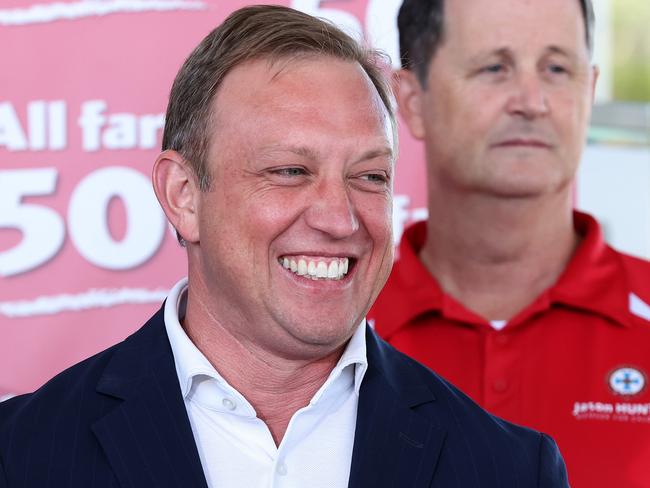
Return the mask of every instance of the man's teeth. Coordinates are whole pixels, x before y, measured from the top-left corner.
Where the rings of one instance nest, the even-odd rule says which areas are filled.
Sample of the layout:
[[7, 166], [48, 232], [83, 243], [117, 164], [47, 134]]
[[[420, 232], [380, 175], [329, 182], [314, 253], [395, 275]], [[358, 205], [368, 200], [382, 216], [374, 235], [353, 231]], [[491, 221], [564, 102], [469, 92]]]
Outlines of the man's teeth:
[[281, 263], [284, 268], [300, 276], [305, 276], [312, 279], [324, 279], [339, 280], [347, 274], [349, 266], [349, 258], [338, 258], [333, 260], [328, 263], [322, 260], [293, 259], [285, 257], [281, 259]]

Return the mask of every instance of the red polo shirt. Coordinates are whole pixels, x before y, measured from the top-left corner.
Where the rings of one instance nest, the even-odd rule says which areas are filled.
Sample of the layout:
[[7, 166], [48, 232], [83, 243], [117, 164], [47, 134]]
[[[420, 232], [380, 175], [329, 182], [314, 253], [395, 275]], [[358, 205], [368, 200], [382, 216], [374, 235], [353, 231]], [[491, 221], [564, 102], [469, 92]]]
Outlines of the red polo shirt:
[[575, 212], [573, 221], [582, 241], [558, 282], [512, 319], [499, 331], [444, 292], [417, 258], [426, 237], [426, 226], [423, 221], [407, 229], [400, 245], [400, 252], [390, 277], [369, 315], [379, 333], [394, 346], [440, 373], [489, 411], [508, 420], [551, 434], [557, 442], [567, 464], [571, 484], [575, 488], [650, 488], [650, 286], [650, 262], [619, 253], [604, 243], [600, 229], [593, 217]]

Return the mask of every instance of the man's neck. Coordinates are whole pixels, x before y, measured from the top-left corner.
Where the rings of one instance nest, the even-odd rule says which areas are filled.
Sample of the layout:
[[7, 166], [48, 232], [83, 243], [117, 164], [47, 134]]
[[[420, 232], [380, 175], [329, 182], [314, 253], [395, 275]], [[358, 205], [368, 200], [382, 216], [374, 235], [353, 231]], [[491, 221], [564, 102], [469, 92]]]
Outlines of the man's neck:
[[573, 228], [571, 198], [568, 192], [531, 198], [499, 198], [491, 196], [472, 196], [433, 192], [429, 197], [429, 213], [427, 240], [420, 253], [420, 258], [425, 266], [439, 282], [444, 291], [459, 301], [468, 309], [489, 320], [509, 320], [532, 302], [546, 289], [555, 283], [565, 268], [579, 241]]
[[277, 445], [281, 442], [291, 418], [296, 411], [308, 405], [314, 395], [325, 382], [341, 356], [344, 346], [318, 359], [292, 359], [272, 354], [252, 341], [232, 333], [233, 330], [211, 315], [201, 297], [192, 294], [190, 289], [188, 300], [187, 314], [183, 323], [183, 327], [189, 338], [206, 357], [224, 379], [248, 400], [255, 410], [258, 417], [266, 423]]

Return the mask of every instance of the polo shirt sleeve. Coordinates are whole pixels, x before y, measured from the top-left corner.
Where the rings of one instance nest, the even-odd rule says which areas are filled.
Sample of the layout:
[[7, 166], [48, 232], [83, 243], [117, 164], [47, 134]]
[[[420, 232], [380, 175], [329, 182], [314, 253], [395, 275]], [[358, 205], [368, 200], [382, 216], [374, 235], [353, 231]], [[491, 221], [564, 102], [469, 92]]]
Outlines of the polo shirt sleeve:
[[565, 464], [558, 448], [554, 440], [545, 434], [541, 434], [538, 488], [569, 488], [568, 477]]

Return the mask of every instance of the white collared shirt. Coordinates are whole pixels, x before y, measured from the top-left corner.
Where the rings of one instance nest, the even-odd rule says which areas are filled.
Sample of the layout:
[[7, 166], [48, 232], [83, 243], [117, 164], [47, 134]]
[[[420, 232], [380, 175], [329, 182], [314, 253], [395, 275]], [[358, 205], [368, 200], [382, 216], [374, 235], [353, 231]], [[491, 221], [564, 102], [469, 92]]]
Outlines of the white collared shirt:
[[276, 446], [268, 427], [257, 415], [251, 404], [222, 377], [188, 337], [180, 324], [179, 317], [183, 318], [186, 300], [187, 278], [174, 285], [165, 304], [164, 321], [171, 346], [181, 390], [208, 486], [221, 488], [238, 487], [299, 488], [343, 488], [348, 486], [360, 386], [367, 367], [365, 332], [365, 320], [358, 326], [337, 365], [307, 406], [294, 413], [280, 445]]

